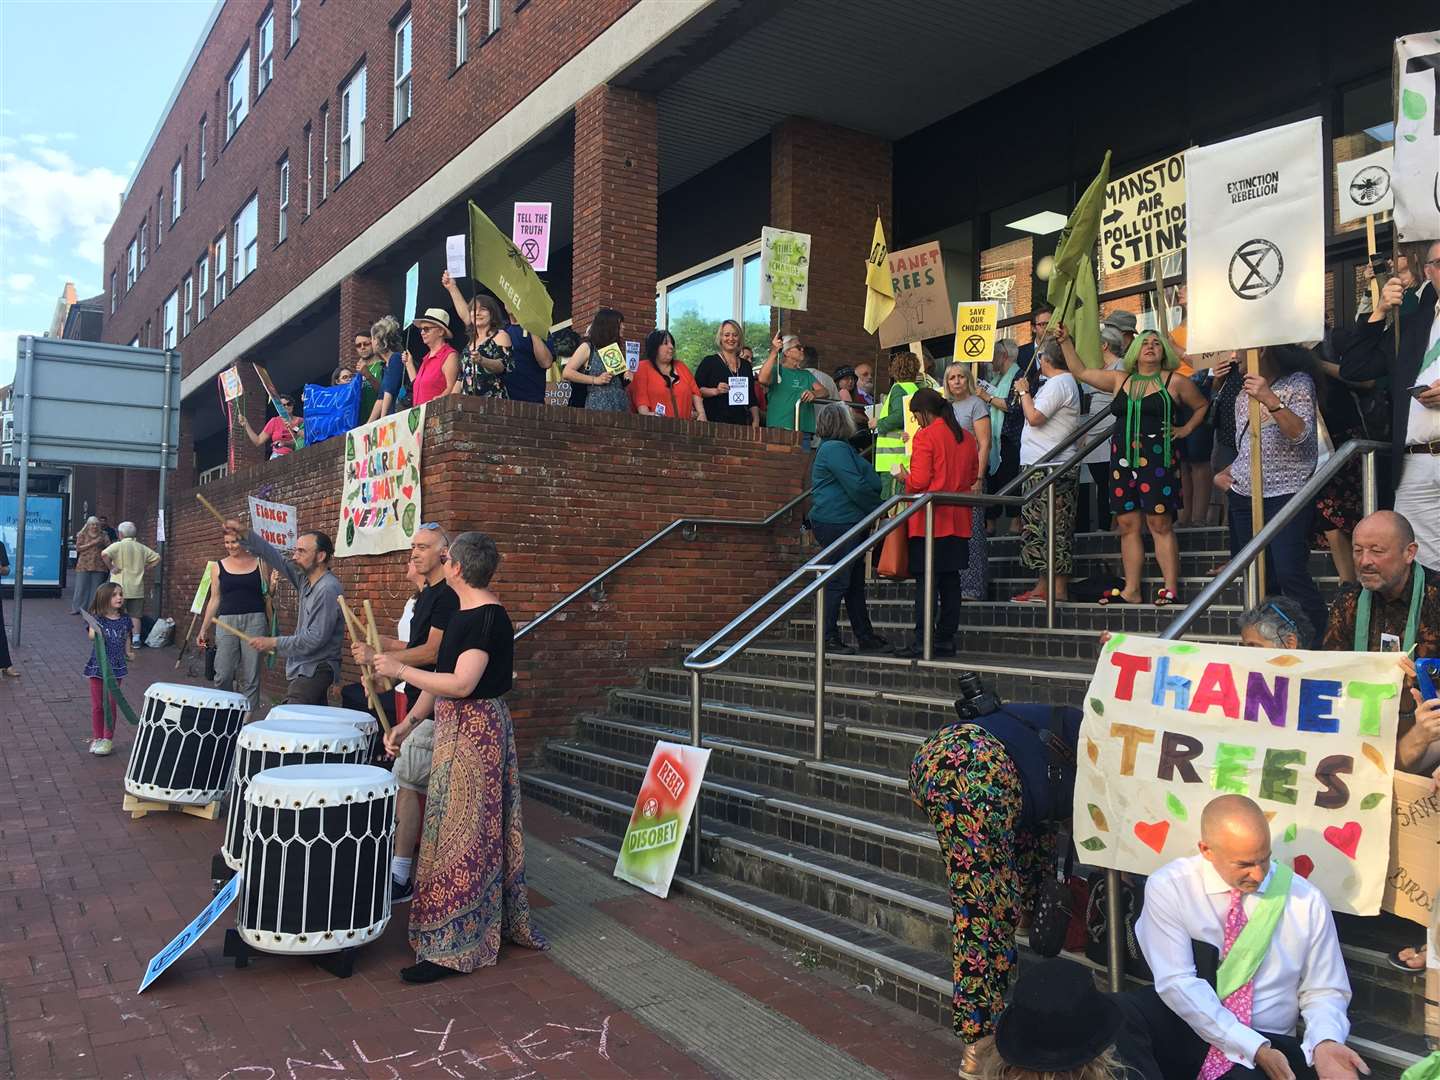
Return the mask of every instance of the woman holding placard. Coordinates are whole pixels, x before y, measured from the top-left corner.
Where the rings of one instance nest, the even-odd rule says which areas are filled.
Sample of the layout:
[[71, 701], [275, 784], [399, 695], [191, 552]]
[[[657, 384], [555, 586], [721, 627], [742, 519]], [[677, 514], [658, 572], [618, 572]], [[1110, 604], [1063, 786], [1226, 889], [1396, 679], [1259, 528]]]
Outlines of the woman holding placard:
[[303, 419], [292, 396], [287, 393], [278, 396], [278, 403], [289, 413], [290, 419], [288, 423], [278, 415], [270, 418], [259, 433], [254, 432], [242, 408], [236, 410], [244, 432], [254, 446], [263, 449], [268, 447], [270, 460], [284, 456], [294, 452], [297, 436], [303, 437]]
[[750, 360], [744, 356], [743, 326], [735, 320], [725, 319], [718, 328], [715, 337], [716, 353], [704, 357], [697, 366], [695, 378], [702, 397], [706, 416], [710, 421], [741, 426], [760, 427], [760, 418], [754, 372]]
[[489, 294], [478, 294], [467, 309], [460, 309], [462, 320], [472, 332], [472, 338], [460, 362], [460, 391], [468, 395], [491, 398], [508, 398], [504, 377], [515, 369], [511, 337], [505, 329], [504, 311], [497, 299]]
[[584, 407], [591, 410], [625, 412], [631, 411], [627, 388], [627, 364], [623, 344], [623, 314], [614, 308], [602, 307], [598, 311], [580, 345], [564, 363], [563, 376], [568, 382], [587, 387]]
[[[1181, 501], [1178, 446], [1204, 419], [1209, 404], [1191, 379], [1174, 374], [1181, 359], [1169, 341], [1153, 330], [1139, 332], [1126, 352], [1121, 370], [1087, 369], [1063, 325], [1055, 330], [1067, 367], [1074, 376], [1102, 393], [1113, 395], [1110, 408], [1116, 419], [1110, 442], [1109, 496], [1121, 540], [1125, 582], [1123, 589], [1111, 589], [1099, 602], [1140, 604], [1144, 559], [1141, 519], [1152, 536], [1165, 585], [1154, 594], [1155, 607], [1167, 606], [1178, 600], [1179, 550], [1173, 526]], [[1183, 424], [1174, 423], [1177, 402], [1190, 410], [1190, 418]]]

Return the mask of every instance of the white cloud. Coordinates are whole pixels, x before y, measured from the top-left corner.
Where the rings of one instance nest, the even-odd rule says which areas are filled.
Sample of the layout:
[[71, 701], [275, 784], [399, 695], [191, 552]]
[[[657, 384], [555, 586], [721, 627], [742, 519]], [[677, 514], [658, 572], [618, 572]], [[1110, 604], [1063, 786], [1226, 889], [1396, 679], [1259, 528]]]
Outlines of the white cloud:
[[51, 268], [54, 264], [52, 259], [39, 253], [31, 252], [26, 252], [25, 257], [26, 261], [31, 265], [38, 268], [45, 269]]
[[92, 264], [99, 264], [103, 258], [103, 241], [117, 213], [118, 197], [124, 188], [125, 178], [105, 168], [83, 168], [65, 153], [40, 146], [27, 155], [0, 154], [0, 218], [5, 218], [11, 246], [49, 249], [60, 243]]
[[36, 145], [44, 144], [50, 140], [50, 135], [43, 133], [26, 133], [21, 136], [23, 141]]
[[29, 291], [35, 282], [35, 275], [27, 273], [11, 273], [6, 278], [7, 287], [17, 293], [24, 293]]
[[54, 141], [67, 142], [77, 141], [78, 136], [75, 132], [57, 132], [53, 135]]

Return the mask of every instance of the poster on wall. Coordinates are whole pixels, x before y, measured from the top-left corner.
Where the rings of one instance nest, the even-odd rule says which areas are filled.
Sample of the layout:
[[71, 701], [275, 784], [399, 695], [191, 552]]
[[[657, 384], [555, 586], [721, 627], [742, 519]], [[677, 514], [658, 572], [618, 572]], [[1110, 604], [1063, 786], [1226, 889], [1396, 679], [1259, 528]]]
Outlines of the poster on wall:
[[1186, 203], [1184, 154], [1177, 154], [1112, 181], [1107, 186], [1101, 221], [1100, 246], [1103, 269], [1107, 272], [1117, 271], [1177, 252], [1186, 246]]
[[933, 337], [951, 334], [954, 329], [954, 310], [950, 303], [940, 247], [937, 241], [888, 253], [887, 259], [894, 293], [895, 305], [893, 311], [879, 326], [878, 335], [881, 347], [891, 348]]
[[[65, 500], [61, 495], [28, 494], [26, 512], [24, 579], [26, 586], [58, 586], [62, 584], [61, 571], [66, 560], [67, 540], [65, 532]], [[13, 585], [15, 572], [18, 535], [18, 495], [0, 495], [0, 543], [4, 544], [11, 570], [0, 578], [0, 584]]]
[[421, 519], [421, 448], [426, 406], [422, 405], [353, 429], [346, 436], [339, 524], [337, 529], [336, 555], [377, 554], [408, 548]]
[[1400, 241], [1421, 241], [1440, 237], [1440, 110], [1440, 96], [1436, 93], [1440, 86], [1440, 30], [1400, 37], [1395, 43], [1396, 121], [1393, 180], [1395, 188], [1394, 219]]
[[785, 230], [766, 226], [761, 228], [760, 305], [796, 310], [806, 310], [808, 301], [808, 282], [811, 242], [810, 234]]
[[708, 749], [661, 741], [654, 748], [617, 860], [613, 875], [662, 898], [666, 897], [679, 859], [710, 753]]
[[1087, 863], [1147, 875], [1174, 859], [1195, 853], [1202, 810], [1215, 795], [1233, 793], [1253, 798], [1269, 819], [1274, 854], [1322, 889], [1335, 911], [1372, 916], [1380, 911], [1390, 857], [1394, 778], [1393, 761], [1403, 674], [1394, 654], [1285, 651], [1174, 641], [1115, 633], [1103, 647], [1086, 699], [1079, 746], [1073, 825], [1078, 852]]

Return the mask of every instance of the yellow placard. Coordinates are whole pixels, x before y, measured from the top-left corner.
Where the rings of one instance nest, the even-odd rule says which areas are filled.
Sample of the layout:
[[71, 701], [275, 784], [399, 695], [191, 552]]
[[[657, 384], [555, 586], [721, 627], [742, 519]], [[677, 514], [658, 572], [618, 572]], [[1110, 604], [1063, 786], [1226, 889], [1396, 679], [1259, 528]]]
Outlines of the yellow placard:
[[955, 334], [953, 360], [962, 362], [987, 363], [993, 359], [998, 317], [998, 303], [994, 301], [974, 301], [957, 303], [955, 319]]

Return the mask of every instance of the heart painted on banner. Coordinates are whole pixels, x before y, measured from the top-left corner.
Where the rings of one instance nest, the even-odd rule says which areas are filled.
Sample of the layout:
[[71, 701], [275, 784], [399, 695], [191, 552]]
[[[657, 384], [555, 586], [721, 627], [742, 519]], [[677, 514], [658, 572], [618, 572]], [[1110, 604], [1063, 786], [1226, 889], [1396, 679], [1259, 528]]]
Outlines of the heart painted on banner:
[[413, 485], [407, 485], [402, 486], [402, 493], [406, 500], [410, 500], [413, 495], [414, 489]]
[[1327, 842], [1353, 860], [1356, 854], [1358, 843], [1362, 833], [1362, 827], [1358, 822], [1351, 821], [1340, 827], [1331, 826], [1324, 829], [1323, 836]]
[[1169, 821], [1161, 821], [1156, 823], [1138, 822], [1134, 824], [1133, 831], [1137, 838], [1157, 853], [1161, 852], [1165, 844], [1171, 826]]
[[1302, 877], [1308, 879], [1314, 868], [1313, 860], [1307, 855], [1302, 854], [1296, 856], [1293, 861], [1293, 870]]

